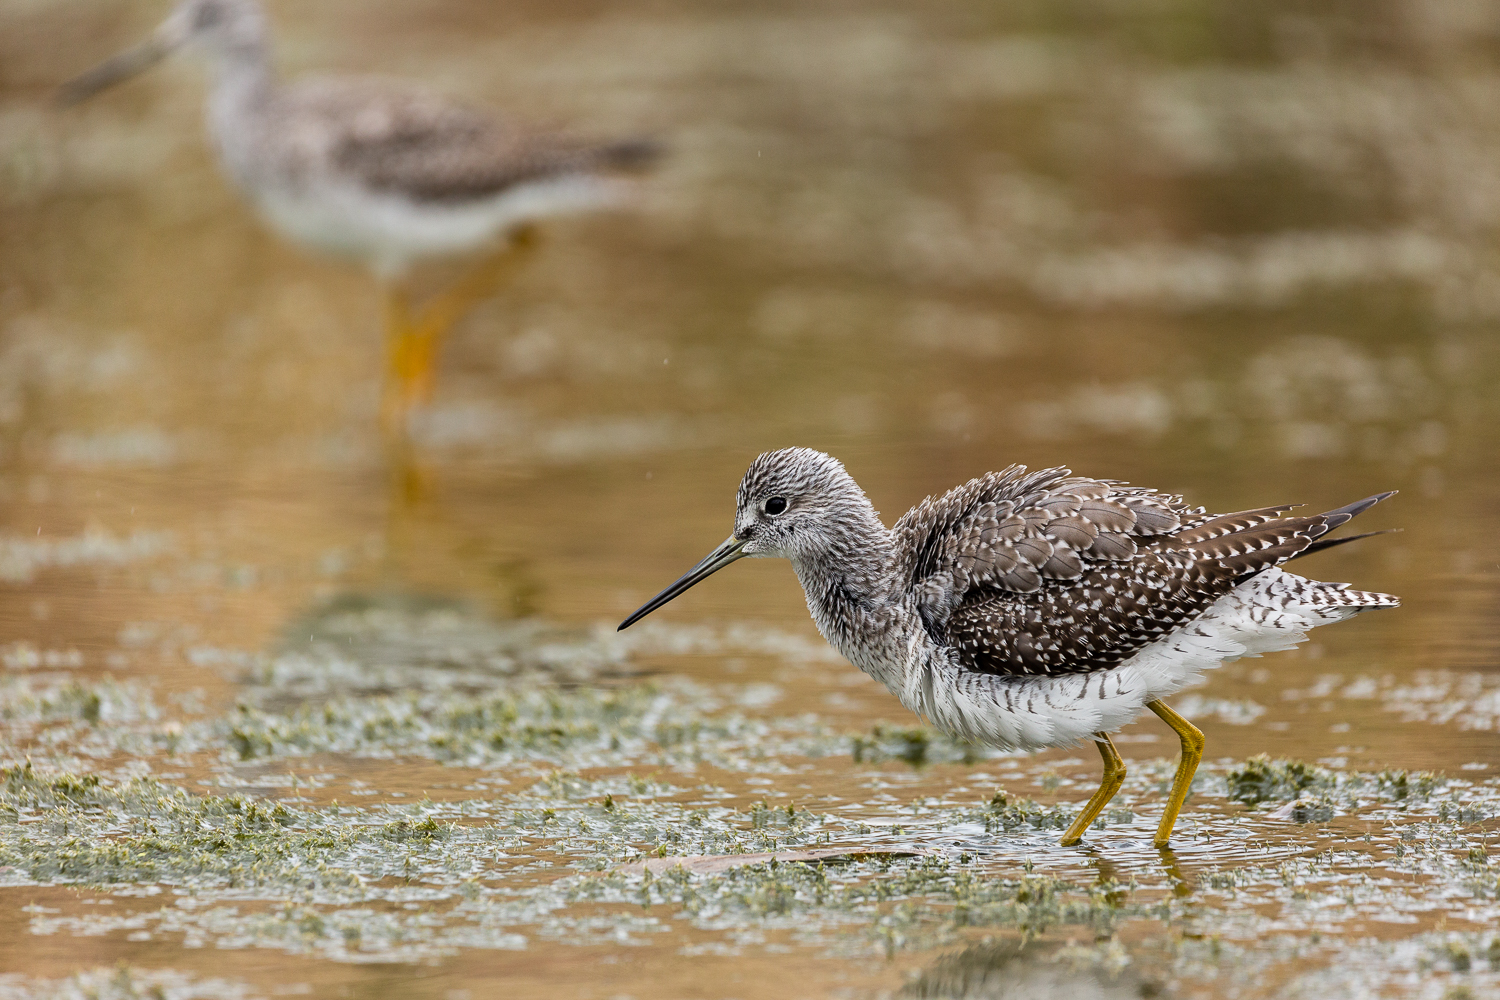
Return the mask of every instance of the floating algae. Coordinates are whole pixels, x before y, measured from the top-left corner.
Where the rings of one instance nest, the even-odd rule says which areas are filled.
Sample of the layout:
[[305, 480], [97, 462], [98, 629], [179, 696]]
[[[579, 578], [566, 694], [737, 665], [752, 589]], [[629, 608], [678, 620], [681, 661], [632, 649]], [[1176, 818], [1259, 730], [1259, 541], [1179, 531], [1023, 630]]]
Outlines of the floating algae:
[[1259, 755], [1246, 761], [1244, 765], [1231, 771], [1227, 777], [1230, 798], [1251, 806], [1266, 801], [1278, 801], [1290, 798], [1294, 799], [1305, 791], [1332, 787], [1334, 776], [1323, 769], [1307, 765], [1299, 761], [1272, 761], [1268, 755]]
[[78, 971], [64, 979], [51, 979], [13, 974], [0, 974], [0, 1000], [250, 1000], [260, 994], [246, 984], [215, 977], [200, 977], [172, 970], [153, 970], [119, 966], [112, 968], [97, 968]]
[[[105, 887], [146, 884], [192, 887], [191, 896], [150, 916], [36, 917], [33, 930], [123, 927], [178, 931], [270, 946], [327, 952], [380, 949], [399, 939], [401, 955], [452, 948], [460, 937], [470, 946], [512, 947], [525, 932], [567, 936], [596, 918], [572, 908], [622, 903], [669, 908], [704, 928], [726, 930], [748, 921], [797, 928], [857, 924], [889, 946], [967, 926], [1006, 926], [1036, 933], [1062, 922], [1107, 928], [1119, 907], [1098, 887], [1077, 891], [1053, 876], [983, 877], [973, 860], [933, 856], [910, 862], [877, 857], [852, 861], [836, 877], [808, 864], [769, 862], [700, 878], [679, 868], [660, 875], [570, 874], [519, 891], [494, 880], [500, 871], [523, 872], [528, 863], [495, 864], [524, 850], [584, 868], [642, 857], [667, 844], [678, 853], [731, 854], [821, 844], [848, 836], [844, 825], [805, 811], [686, 806], [659, 800], [680, 790], [646, 783], [640, 799], [617, 799], [612, 789], [630, 784], [620, 779], [592, 784], [566, 774], [495, 803], [485, 805], [302, 809], [236, 796], [194, 796], [147, 777], [112, 785], [87, 776], [42, 773], [25, 764], [6, 771], [0, 790], [0, 885], [72, 884]], [[263, 900], [273, 906], [235, 921], [214, 899]], [[385, 909], [413, 901], [429, 909], [417, 914]]]
[[[1243, 904], [1253, 899], [1282, 909], [1273, 926], [1285, 930], [1304, 922], [1328, 932], [1378, 913], [1417, 915], [1430, 910], [1422, 885], [1443, 884], [1467, 895], [1471, 914], [1496, 903], [1493, 869], [1483, 843], [1497, 797], [1494, 785], [1451, 783], [1419, 812], [1392, 797], [1390, 776], [1336, 774], [1362, 822], [1320, 853], [1255, 862], [1251, 851], [1233, 850], [1197, 878], [1193, 896], [1179, 899], [1151, 868], [1122, 869], [1112, 876], [1079, 864], [1079, 854], [1050, 847], [1066, 811], [1001, 795], [973, 805], [935, 808], [885, 827], [793, 806], [729, 805], [718, 788], [677, 786], [630, 773], [593, 778], [562, 771], [503, 797], [358, 808], [277, 803], [237, 795], [195, 796], [149, 777], [114, 782], [22, 765], [6, 770], [0, 792], [0, 885], [85, 884], [128, 896], [131, 885], [185, 889], [155, 909], [32, 916], [34, 933], [181, 934], [184, 940], [312, 953], [340, 960], [413, 960], [465, 948], [523, 949], [533, 937], [573, 944], [656, 940], [679, 922], [732, 941], [747, 927], [789, 934], [804, 947], [833, 952], [889, 954], [934, 946], [980, 929], [1040, 937], [1063, 930], [1106, 942], [1138, 923], [1210, 927], [1227, 939], [1257, 938], [1272, 926]], [[605, 868], [655, 857], [837, 850], [853, 858], [838, 866], [767, 861], [707, 874], [674, 868], [610, 873]], [[918, 836], [925, 855], [906, 859], [868, 853]], [[1365, 821], [1405, 824], [1377, 838], [1364, 833]], [[1235, 828], [1216, 823], [1221, 838]]]

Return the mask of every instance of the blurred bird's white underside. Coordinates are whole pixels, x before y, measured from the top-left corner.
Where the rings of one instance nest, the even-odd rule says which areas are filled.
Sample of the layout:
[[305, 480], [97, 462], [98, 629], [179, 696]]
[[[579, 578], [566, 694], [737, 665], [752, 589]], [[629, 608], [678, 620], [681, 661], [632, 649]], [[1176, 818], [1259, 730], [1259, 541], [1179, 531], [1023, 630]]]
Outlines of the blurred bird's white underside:
[[576, 173], [518, 184], [492, 197], [458, 202], [420, 202], [396, 193], [386, 193], [331, 179], [295, 190], [277, 186], [248, 191], [269, 224], [286, 237], [309, 248], [360, 260], [385, 279], [399, 276], [419, 259], [462, 254], [486, 247], [520, 225], [548, 217], [597, 209], [618, 203], [626, 192], [627, 181]]

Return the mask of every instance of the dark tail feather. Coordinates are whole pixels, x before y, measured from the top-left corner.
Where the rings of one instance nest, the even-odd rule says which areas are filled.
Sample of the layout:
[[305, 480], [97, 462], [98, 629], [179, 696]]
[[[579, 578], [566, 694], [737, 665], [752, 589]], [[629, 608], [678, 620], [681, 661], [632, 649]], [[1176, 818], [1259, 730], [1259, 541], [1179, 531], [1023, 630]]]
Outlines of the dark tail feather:
[[[1315, 529], [1308, 533], [1316, 539], [1339, 527], [1376, 504], [1394, 495], [1398, 491], [1390, 491], [1375, 495], [1323, 514], [1321, 530]], [[1306, 554], [1314, 549], [1310, 547], [1301, 554]]]
[[1335, 538], [1322, 538], [1312, 543], [1306, 548], [1297, 554], [1291, 557], [1290, 561], [1324, 550], [1369, 537], [1390, 533], [1398, 533], [1403, 529], [1395, 528], [1366, 532], [1349, 536], [1343, 536]]
[[[1395, 494], [1391, 491], [1373, 496], [1323, 514], [1274, 520], [1230, 534], [1216, 541], [1229, 550], [1218, 557], [1221, 565], [1241, 578], [1251, 576], [1266, 569], [1367, 535], [1357, 535], [1346, 538], [1324, 539], [1327, 534], [1377, 503]], [[1194, 546], [1199, 551], [1210, 556], [1216, 555], [1210, 549], [1214, 542]]]

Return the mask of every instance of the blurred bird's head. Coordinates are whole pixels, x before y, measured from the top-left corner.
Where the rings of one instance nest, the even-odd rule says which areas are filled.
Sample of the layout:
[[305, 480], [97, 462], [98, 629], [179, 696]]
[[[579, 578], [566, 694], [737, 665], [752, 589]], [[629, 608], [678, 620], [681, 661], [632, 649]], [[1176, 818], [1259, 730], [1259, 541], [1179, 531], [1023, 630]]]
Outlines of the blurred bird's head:
[[118, 54], [63, 85], [58, 95], [65, 104], [77, 103], [102, 90], [136, 75], [180, 49], [197, 48], [218, 59], [249, 58], [258, 62], [263, 60], [267, 29], [264, 14], [257, 0], [182, 0], [146, 40]]

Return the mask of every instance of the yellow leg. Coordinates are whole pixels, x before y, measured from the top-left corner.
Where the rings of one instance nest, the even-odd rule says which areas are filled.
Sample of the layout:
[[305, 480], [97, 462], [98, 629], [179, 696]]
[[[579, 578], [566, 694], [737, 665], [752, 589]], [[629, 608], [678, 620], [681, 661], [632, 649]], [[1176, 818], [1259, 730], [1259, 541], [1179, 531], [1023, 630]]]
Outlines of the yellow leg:
[[1201, 760], [1205, 742], [1202, 732], [1159, 700], [1148, 702], [1147, 707], [1157, 715], [1178, 734], [1181, 742], [1181, 757], [1164, 814], [1158, 828], [1154, 843], [1159, 849], [1167, 846], [1178, 815], [1189, 791], [1192, 779]]
[[380, 410], [380, 423], [396, 507], [408, 507], [422, 496], [424, 484], [422, 472], [417, 464], [408, 433], [409, 418], [413, 405], [410, 376], [414, 366], [412, 326], [407, 298], [402, 290], [393, 287], [386, 290], [386, 375]]
[[385, 291], [386, 377], [382, 397], [380, 416], [381, 426], [389, 441], [404, 439], [407, 419], [411, 406], [410, 375], [413, 365], [412, 355], [413, 351], [412, 324], [408, 301], [403, 290], [393, 287]]
[[414, 315], [404, 295], [393, 288], [388, 294], [387, 315], [388, 372], [382, 407], [382, 424], [388, 435], [404, 436], [410, 412], [431, 400], [437, 357], [447, 332], [479, 303], [493, 296], [537, 240], [535, 228], [527, 226], [516, 231], [509, 242], [463, 276], [458, 282], [438, 294]]
[[1104, 766], [1101, 785], [1066, 832], [1061, 842], [1062, 846], [1071, 846], [1078, 843], [1085, 832], [1121, 786], [1126, 775], [1126, 767], [1107, 733], [1097, 733], [1096, 745], [1099, 750]]

